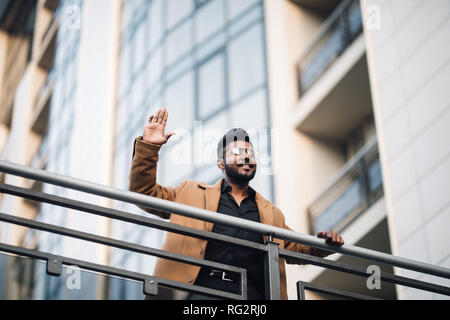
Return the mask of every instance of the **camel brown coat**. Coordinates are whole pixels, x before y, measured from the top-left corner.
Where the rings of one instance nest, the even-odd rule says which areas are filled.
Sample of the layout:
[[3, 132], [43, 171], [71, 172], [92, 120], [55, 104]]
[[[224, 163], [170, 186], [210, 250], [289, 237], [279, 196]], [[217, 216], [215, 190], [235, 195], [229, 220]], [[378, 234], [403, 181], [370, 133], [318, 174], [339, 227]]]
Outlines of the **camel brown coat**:
[[[143, 142], [142, 137], [135, 139], [129, 186], [131, 191], [171, 201], [216, 212], [220, 199], [222, 178], [212, 186], [197, 181], [184, 181], [175, 188], [161, 186], [156, 182], [158, 155], [161, 146]], [[200, 267], [164, 259], [158, 259], [154, 272], [154, 276], [192, 284], [194, 283], [199, 272]], [[163, 246], [163, 250], [197, 258], [204, 258], [207, 241], [168, 232]], [[291, 230], [285, 223], [285, 219], [281, 211], [257, 192], [254, 198], [258, 208], [261, 223], [275, 226]], [[211, 232], [213, 228], [213, 223], [203, 221], [175, 214], [171, 214], [142, 207], [142, 209], [177, 224]], [[274, 239], [281, 248], [318, 256], [325, 256], [323, 250], [317, 250], [308, 246], [279, 239]], [[284, 259], [280, 259], [280, 273], [281, 299], [287, 299], [285, 264]]]

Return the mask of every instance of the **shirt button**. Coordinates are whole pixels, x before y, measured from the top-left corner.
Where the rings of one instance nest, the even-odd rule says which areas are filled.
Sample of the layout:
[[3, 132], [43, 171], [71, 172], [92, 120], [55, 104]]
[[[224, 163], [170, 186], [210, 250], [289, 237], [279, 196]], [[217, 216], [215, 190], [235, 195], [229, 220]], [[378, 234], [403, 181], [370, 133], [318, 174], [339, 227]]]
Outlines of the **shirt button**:
[[193, 281], [192, 277], [191, 279], [188, 280], [189, 283], [192, 283]]
[[202, 256], [204, 252], [204, 250], [201, 250], [200, 253]]

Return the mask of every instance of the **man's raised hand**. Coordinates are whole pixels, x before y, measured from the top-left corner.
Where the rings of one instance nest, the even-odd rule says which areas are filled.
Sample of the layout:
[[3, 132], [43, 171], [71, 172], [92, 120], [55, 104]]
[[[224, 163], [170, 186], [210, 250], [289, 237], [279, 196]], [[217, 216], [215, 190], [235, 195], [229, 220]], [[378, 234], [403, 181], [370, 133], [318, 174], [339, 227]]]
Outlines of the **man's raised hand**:
[[172, 131], [164, 135], [165, 127], [167, 122], [168, 116], [168, 112], [165, 107], [163, 110], [159, 109], [158, 110], [155, 115], [151, 115], [146, 125], [144, 130], [143, 137], [144, 142], [161, 145], [165, 144], [171, 136], [176, 133]]

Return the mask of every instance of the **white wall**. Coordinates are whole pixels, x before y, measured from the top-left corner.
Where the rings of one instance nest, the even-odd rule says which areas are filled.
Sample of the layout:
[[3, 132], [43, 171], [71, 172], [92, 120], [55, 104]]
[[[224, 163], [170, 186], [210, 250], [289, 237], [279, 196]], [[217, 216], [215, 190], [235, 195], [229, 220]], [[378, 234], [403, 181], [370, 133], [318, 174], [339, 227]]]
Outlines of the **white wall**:
[[[450, 145], [448, 141], [450, 134], [450, 92], [448, 88], [450, 79], [450, 0], [400, 0], [392, 1], [362, 0], [362, 8], [365, 18], [366, 41], [376, 122], [383, 170], [383, 175], [393, 253], [397, 255], [443, 266], [450, 267], [450, 243], [446, 236], [450, 222]], [[399, 298], [413, 299], [418, 298], [430, 299], [443, 297], [422, 291], [398, 287]], [[437, 281], [434, 278], [407, 271], [400, 270], [402, 275], [412, 276], [425, 281]], [[379, 12], [380, 29], [375, 24], [368, 25], [377, 19], [376, 11]], [[450, 281], [438, 280], [440, 284], [450, 285]], [[368, 14], [369, 7], [376, 10]]]
[[[73, 137], [70, 164], [70, 176], [88, 181], [105, 185], [111, 185], [111, 177], [112, 155], [114, 136], [114, 111], [116, 91], [116, 69], [117, 63], [119, 24], [119, 7], [121, 1], [97, 0], [95, 1], [84, 1], [82, 9], [80, 55], [78, 74]], [[69, 215], [68, 227], [96, 234], [108, 235], [108, 223], [106, 219], [94, 215], [77, 212]], [[64, 251], [67, 255], [81, 259], [90, 260], [94, 258], [95, 262], [107, 263], [107, 256], [104, 250], [97, 251], [98, 246], [90, 245], [81, 242], [75, 246], [76, 240], [66, 241]], [[96, 203], [104, 206], [109, 204], [109, 200], [97, 198], [91, 195], [71, 191], [70, 196], [78, 200]]]

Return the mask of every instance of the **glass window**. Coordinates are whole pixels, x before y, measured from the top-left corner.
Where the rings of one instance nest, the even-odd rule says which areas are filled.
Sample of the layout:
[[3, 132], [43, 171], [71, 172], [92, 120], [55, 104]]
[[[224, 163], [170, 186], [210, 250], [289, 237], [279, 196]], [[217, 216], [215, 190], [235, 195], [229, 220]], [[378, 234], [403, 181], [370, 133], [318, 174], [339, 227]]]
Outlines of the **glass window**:
[[222, 31], [215, 35], [212, 39], [205, 42], [200, 45], [196, 48], [195, 56], [197, 61], [200, 61], [204, 59], [211, 54], [216, 51], [221, 47], [224, 47], [226, 43], [227, 39], [226, 31], [224, 28]]
[[229, 16], [229, 19], [233, 19], [256, 3], [261, 0], [227, 0]]
[[234, 105], [231, 109], [231, 127], [241, 127], [247, 130], [254, 130], [263, 129], [268, 127], [267, 112], [267, 106], [265, 90], [261, 89], [256, 92], [249, 97]]
[[120, 75], [119, 73], [120, 81], [120, 87], [119, 91], [120, 93], [119, 97], [123, 97], [122, 96], [127, 88], [128, 87], [131, 76], [130, 59], [130, 48], [127, 44], [126, 46], [122, 48], [120, 58]]
[[151, 50], [153, 48], [159, 43], [162, 36], [162, 21], [161, 16], [162, 18], [162, 0], [157, 0], [152, 3], [150, 14], [147, 19], [149, 30], [150, 43], [149, 45]]
[[171, 29], [174, 26], [184, 18], [190, 14], [193, 8], [193, 0], [166, 0], [167, 10], [167, 29]]
[[170, 65], [190, 50], [192, 45], [192, 35], [191, 28], [192, 24], [191, 20], [189, 20], [179, 27], [170, 34], [167, 39], [167, 65]]
[[263, 41], [262, 28], [260, 24], [258, 24], [239, 37], [234, 40], [229, 46], [228, 52], [229, 56], [229, 84], [231, 101], [235, 100], [250, 90], [260, 85], [264, 82], [264, 62], [263, 55], [264, 49], [262, 41]]
[[227, 130], [228, 114], [226, 110], [223, 110], [217, 115], [207, 121], [202, 121], [202, 129], [201, 146], [196, 146], [196, 148], [201, 148], [195, 152], [201, 152], [201, 161], [200, 165], [198, 169], [202, 170], [204, 166], [211, 165], [215, 165], [217, 158], [217, 145], [219, 141], [223, 136]]
[[132, 19], [132, 18], [134, 7], [130, 1], [125, 1], [123, 2], [122, 21], [122, 31], [126, 30], [129, 24], [129, 23]]
[[141, 69], [144, 62], [144, 60], [146, 56], [146, 48], [145, 43], [146, 45], [145, 25], [144, 23], [140, 23], [136, 31], [134, 38], [135, 44], [134, 48], [135, 58], [135, 72], [139, 72]]
[[122, 133], [125, 130], [128, 117], [129, 110], [131, 107], [132, 100], [130, 99], [131, 95], [124, 97], [129, 99], [123, 99], [123, 101], [121, 102], [117, 111], [117, 129], [118, 133]]
[[210, 165], [206, 167], [204, 167], [196, 173], [195, 178], [195, 180], [206, 183], [211, 185], [216, 183], [221, 177], [222, 179], [222, 173], [215, 163], [214, 165]]
[[255, 6], [251, 9], [247, 10], [232, 22], [228, 32], [231, 37], [239, 36], [245, 29], [259, 21], [263, 21], [263, 17], [264, 15], [262, 6]]
[[260, 168], [257, 168], [257, 172], [253, 180], [249, 183], [251, 187], [257, 191], [261, 196], [270, 201], [273, 201], [272, 196], [272, 183], [270, 175], [262, 174], [261, 175]]
[[209, 60], [199, 68], [198, 73], [199, 85], [198, 89], [199, 103], [199, 115], [201, 120], [225, 105], [225, 96], [224, 55], [220, 54]]
[[190, 176], [194, 167], [192, 161], [192, 153], [189, 151], [192, 145], [190, 137], [184, 137], [181, 139], [174, 145], [164, 151], [162, 156], [164, 165], [164, 184], [171, 186], [176, 186], [184, 180], [190, 178]]
[[162, 71], [162, 51], [159, 47], [153, 54], [150, 58], [150, 59], [147, 63], [146, 74], [147, 82], [147, 86], [151, 87], [160, 79]]
[[139, 108], [143, 101], [145, 94], [145, 90], [144, 77], [143, 73], [140, 73], [134, 80], [132, 89], [132, 93], [133, 97], [132, 96], [133, 101], [133, 105], [129, 106], [130, 107], [134, 110]]
[[168, 130], [180, 129], [184, 129], [188, 130], [193, 127], [194, 115], [193, 117], [194, 103], [194, 81], [193, 73], [189, 72], [181, 78], [169, 85], [165, 94], [165, 106], [169, 112], [169, 119], [167, 125]]
[[196, 35], [196, 44], [200, 43], [207, 38], [223, 27], [225, 21], [224, 12], [224, 6], [222, 0], [215, 0], [208, 3], [200, 8], [196, 15], [195, 29]]

